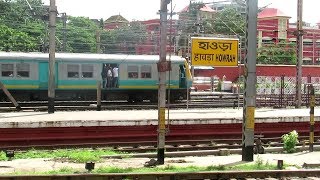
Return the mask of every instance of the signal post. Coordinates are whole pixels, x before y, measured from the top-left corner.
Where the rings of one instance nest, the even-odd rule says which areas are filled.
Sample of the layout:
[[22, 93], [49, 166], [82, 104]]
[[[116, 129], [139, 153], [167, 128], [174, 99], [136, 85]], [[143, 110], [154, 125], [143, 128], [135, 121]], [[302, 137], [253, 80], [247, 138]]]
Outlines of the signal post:
[[244, 69], [245, 87], [244, 96], [243, 115], [242, 138], [242, 161], [253, 161], [254, 133], [255, 115], [254, 117], [256, 102], [256, 68], [257, 46], [257, 22], [258, 4], [258, 0], [247, 0], [246, 3], [247, 8], [246, 27], [246, 40], [245, 44], [246, 48], [246, 54], [244, 64]]
[[165, 138], [166, 131], [165, 127], [165, 123], [166, 91], [166, 72], [170, 70], [171, 69], [170, 62], [166, 60], [166, 56], [167, 34], [167, 5], [172, 1], [170, 0], [161, 0], [160, 5], [160, 54], [160, 58], [158, 64], [159, 79], [158, 98], [158, 132], [157, 153], [157, 164], [162, 165], [160, 164], [164, 164]]
[[49, 26], [50, 30], [49, 37], [49, 70], [48, 89], [48, 113], [54, 113], [54, 109], [55, 89], [55, 47], [56, 49], [55, 41], [56, 23], [57, 9], [56, 5], [55, 0], [50, 0], [50, 5], [49, 12], [50, 10], [49, 19]]

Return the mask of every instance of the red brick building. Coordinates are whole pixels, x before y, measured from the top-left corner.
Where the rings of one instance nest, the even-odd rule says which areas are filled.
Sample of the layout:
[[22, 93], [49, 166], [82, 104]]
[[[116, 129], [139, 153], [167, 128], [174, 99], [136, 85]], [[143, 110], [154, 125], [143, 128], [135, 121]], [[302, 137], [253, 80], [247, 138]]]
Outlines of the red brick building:
[[[136, 48], [136, 54], [159, 54], [160, 42], [160, 19], [150, 19], [152, 20], [141, 21], [142, 24], [145, 25], [147, 33], [148, 33], [147, 39], [142, 43], [137, 45]], [[175, 52], [174, 47], [175, 49], [175, 36], [176, 38], [178, 32], [177, 29], [177, 25], [178, 21], [176, 20], [168, 20], [167, 29], [167, 52], [171, 52], [171, 53]]]
[[[290, 16], [286, 15], [279, 10], [274, 8], [267, 8], [258, 14], [258, 28], [257, 26], [258, 34], [258, 48], [266, 44], [274, 43], [276, 44], [280, 42], [289, 42], [296, 43], [296, 37], [294, 34], [297, 28], [295, 24], [289, 24]], [[303, 26], [304, 33], [303, 40], [303, 64], [320, 64], [320, 30], [319, 23], [317, 27]]]
[[118, 28], [122, 26], [128, 25], [129, 23], [129, 21], [123, 17], [119, 14], [120, 15], [114, 15], [108, 18], [108, 19], [104, 21], [104, 29], [109, 30], [117, 29]]

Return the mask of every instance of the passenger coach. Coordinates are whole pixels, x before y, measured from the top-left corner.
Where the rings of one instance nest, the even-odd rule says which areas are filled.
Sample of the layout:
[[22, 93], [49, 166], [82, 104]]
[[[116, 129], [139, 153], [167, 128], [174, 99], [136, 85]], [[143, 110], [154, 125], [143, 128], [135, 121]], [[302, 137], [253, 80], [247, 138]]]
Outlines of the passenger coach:
[[[113, 82], [102, 88], [102, 95], [104, 100], [126, 100], [132, 102], [142, 101], [144, 100], [157, 101], [158, 92], [158, 78], [157, 63], [160, 57], [156, 55], [140, 55], [84, 54], [60, 53], [56, 53], [55, 73], [56, 99], [65, 100], [96, 100], [97, 81], [104, 81], [103, 74], [103, 68], [107, 67], [111, 69], [118, 68], [118, 78], [112, 77], [108, 80]], [[1, 81], [17, 100], [21, 101], [38, 100], [47, 100], [48, 78], [48, 61], [49, 55], [42, 53], [26, 53], [0, 52], [0, 73]], [[187, 88], [191, 88], [191, 75], [189, 67], [185, 59], [177, 56], [170, 56], [172, 70], [167, 73], [167, 87], [171, 92], [171, 100], [177, 100], [186, 99], [187, 95]], [[1, 91], [1, 100], [7, 99]]]

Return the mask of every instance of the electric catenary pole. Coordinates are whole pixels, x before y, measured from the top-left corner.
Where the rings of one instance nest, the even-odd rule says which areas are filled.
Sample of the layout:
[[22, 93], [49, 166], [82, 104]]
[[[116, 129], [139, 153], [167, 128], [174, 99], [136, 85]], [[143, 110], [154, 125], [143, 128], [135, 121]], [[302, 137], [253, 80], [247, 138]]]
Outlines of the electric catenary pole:
[[256, 101], [256, 68], [257, 46], [257, 20], [258, 4], [258, 0], [247, 0], [246, 3], [247, 8], [246, 23], [246, 41], [245, 45], [246, 47], [245, 66], [244, 71], [245, 85], [244, 98], [243, 119], [242, 142], [242, 161], [253, 161], [254, 134], [254, 126], [255, 122], [254, 117]]
[[49, 19], [49, 27], [50, 31], [49, 38], [49, 71], [48, 90], [48, 113], [54, 113], [54, 108], [55, 88], [55, 38], [56, 24], [57, 8], [55, 4], [55, 0], [50, 0], [50, 5], [49, 12], [50, 10]]
[[297, 3], [297, 29], [296, 33], [297, 39], [297, 54], [296, 73], [296, 108], [300, 108], [301, 106], [301, 94], [302, 76], [302, 66], [303, 48], [303, 37], [302, 20], [302, 16], [303, 0], [298, 0]]
[[164, 164], [165, 138], [166, 129], [165, 128], [165, 117], [166, 95], [166, 71], [170, 71], [170, 62], [166, 60], [166, 56], [167, 34], [167, 5], [172, 1], [170, 0], [161, 0], [160, 5], [160, 57], [158, 65], [159, 79], [158, 100], [158, 128], [157, 159], [157, 163], [160, 164]]
[[67, 17], [66, 13], [62, 13], [63, 28], [62, 31], [63, 29], [63, 52], [64, 52], [68, 51], [65, 49], [67, 49], [66, 45], [67, 47], [67, 26], [66, 28], [67, 22]]

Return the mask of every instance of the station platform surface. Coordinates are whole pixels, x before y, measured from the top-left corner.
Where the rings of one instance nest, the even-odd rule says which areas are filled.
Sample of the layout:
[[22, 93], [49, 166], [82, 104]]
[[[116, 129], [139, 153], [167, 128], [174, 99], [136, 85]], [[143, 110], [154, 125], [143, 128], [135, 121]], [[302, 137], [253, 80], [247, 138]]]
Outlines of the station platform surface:
[[[127, 126], [150, 125], [158, 125], [158, 110], [131, 110], [129, 111], [67, 111], [61, 112], [57, 111], [53, 114], [49, 114], [46, 112], [20, 112], [0, 113], [0, 128], [28, 128], [51, 127], [69, 127], [92, 126]], [[243, 108], [236, 109], [224, 108], [222, 109], [200, 109], [170, 110], [169, 115], [170, 123], [174, 125], [189, 124], [201, 124], [242, 123], [243, 115]], [[302, 109], [269, 109], [264, 108], [255, 110], [255, 123], [288, 122], [302, 122], [310, 120], [310, 109], [306, 108]], [[320, 108], [315, 108], [315, 121], [320, 121]], [[166, 119], [168, 119], [168, 111], [166, 111]]]

